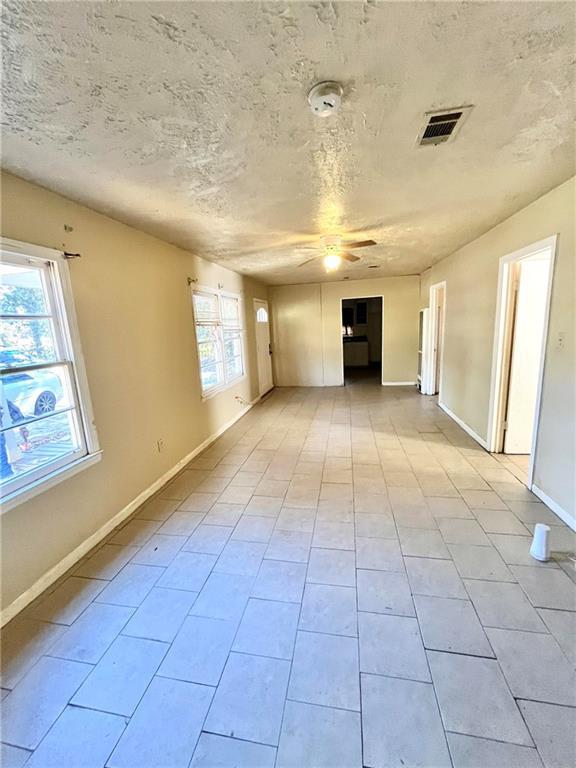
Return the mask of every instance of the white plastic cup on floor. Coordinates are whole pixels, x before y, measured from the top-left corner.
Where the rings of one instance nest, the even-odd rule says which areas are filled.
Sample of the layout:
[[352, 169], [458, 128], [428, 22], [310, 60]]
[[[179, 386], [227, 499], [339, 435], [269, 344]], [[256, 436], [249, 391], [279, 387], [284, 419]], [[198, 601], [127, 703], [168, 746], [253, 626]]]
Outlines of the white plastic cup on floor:
[[549, 539], [550, 526], [543, 524], [535, 524], [533, 540], [530, 550], [531, 556], [536, 560], [544, 562], [550, 560]]

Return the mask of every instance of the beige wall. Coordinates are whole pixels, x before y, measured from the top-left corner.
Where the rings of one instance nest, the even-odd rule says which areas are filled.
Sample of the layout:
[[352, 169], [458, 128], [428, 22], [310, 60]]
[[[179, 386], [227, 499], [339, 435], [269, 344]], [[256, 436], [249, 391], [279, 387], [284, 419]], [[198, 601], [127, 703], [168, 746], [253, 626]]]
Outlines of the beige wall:
[[[2, 514], [2, 565], [3, 607], [8, 605], [158, 478], [240, 412], [244, 406], [235, 396], [248, 403], [258, 396], [252, 303], [253, 297], [267, 298], [265, 287], [13, 176], [2, 176], [2, 234], [7, 237], [49, 247], [81, 252], [82, 258], [70, 262], [72, 283], [99, 439], [104, 452], [102, 461], [29, 501]], [[244, 294], [246, 314], [247, 377], [238, 384], [206, 401], [201, 400], [188, 277], [197, 277], [202, 284]], [[157, 452], [156, 441], [163, 438], [164, 452]], [[64, 224], [74, 227], [73, 233], [64, 232]]]
[[[575, 291], [575, 239], [576, 181], [574, 177], [437, 264], [422, 276], [421, 306], [427, 306], [429, 285], [443, 280], [447, 281], [445, 341], [442, 399], [445, 405], [483, 439], [487, 439], [499, 258], [557, 232], [558, 238], [553, 283], [541, 407], [540, 425], [536, 450], [534, 484], [570, 515], [575, 518], [575, 466], [575, 323], [574, 307]], [[558, 341], [560, 333], [564, 343]]]
[[384, 332], [383, 377], [385, 382], [412, 382], [416, 380], [418, 331], [419, 291], [420, 277], [408, 276], [304, 285], [274, 286], [269, 289], [273, 321], [273, 340], [275, 383], [281, 386], [335, 386], [343, 384], [341, 322], [341, 299], [383, 296]]

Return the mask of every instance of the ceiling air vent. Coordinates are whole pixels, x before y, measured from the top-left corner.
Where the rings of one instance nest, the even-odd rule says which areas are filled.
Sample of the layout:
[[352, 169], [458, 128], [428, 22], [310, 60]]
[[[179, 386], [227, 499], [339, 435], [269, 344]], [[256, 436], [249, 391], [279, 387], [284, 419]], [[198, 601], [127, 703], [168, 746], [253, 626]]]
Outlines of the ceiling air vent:
[[459, 131], [472, 108], [472, 106], [459, 107], [429, 112], [425, 113], [425, 121], [420, 131], [417, 142], [419, 146], [435, 145], [453, 140]]

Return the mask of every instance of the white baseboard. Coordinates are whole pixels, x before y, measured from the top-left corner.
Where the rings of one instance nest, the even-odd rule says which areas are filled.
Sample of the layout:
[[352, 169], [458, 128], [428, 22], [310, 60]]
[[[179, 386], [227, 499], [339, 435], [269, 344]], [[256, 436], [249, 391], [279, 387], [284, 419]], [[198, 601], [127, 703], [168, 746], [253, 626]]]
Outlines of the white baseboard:
[[451, 418], [469, 435], [477, 442], [486, 450], [488, 451], [488, 445], [487, 441], [482, 438], [475, 432], [463, 421], [441, 402], [438, 402], [438, 406]]
[[565, 523], [573, 530], [576, 531], [576, 519], [565, 510], [537, 486], [533, 484], [530, 490], [539, 498]]
[[383, 381], [381, 386], [414, 386], [416, 385], [416, 381]]
[[212, 443], [251, 409], [261, 399], [258, 397], [246, 405], [240, 412], [194, 449], [132, 500], [121, 510], [71, 552], [60, 562], [45, 573], [27, 590], [4, 609], [0, 615], [0, 626], [4, 626], [8, 622], [61, 577], [102, 540], [185, 467], [188, 463]]

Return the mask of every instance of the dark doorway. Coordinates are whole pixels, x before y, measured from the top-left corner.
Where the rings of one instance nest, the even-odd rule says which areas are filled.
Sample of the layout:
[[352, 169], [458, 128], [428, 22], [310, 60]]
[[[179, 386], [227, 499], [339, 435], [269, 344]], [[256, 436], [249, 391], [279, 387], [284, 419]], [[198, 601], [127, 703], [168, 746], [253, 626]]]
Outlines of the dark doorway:
[[382, 377], [382, 297], [342, 299], [342, 327], [344, 382], [346, 384], [358, 381], [368, 381], [381, 383]]

